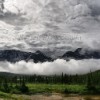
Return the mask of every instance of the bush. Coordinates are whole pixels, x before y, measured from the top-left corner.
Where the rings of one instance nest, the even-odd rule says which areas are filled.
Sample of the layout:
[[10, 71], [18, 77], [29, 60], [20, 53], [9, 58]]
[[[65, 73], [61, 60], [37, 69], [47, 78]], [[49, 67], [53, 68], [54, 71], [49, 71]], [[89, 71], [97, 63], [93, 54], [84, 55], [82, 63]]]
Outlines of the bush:
[[20, 91], [23, 93], [28, 93], [29, 92], [29, 88], [26, 86], [24, 82], [23, 82], [20, 88]]
[[63, 93], [68, 94], [71, 92], [66, 88], [65, 88], [63, 92]]

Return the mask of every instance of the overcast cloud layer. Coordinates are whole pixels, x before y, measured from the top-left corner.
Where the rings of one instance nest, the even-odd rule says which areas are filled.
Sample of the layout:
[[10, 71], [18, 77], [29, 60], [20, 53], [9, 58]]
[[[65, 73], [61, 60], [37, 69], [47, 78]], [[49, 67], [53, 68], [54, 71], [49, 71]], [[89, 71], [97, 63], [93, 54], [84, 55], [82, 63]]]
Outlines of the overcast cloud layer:
[[9, 72], [21, 74], [33, 74], [46, 75], [61, 74], [63, 71], [63, 73], [75, 75], [76, 74], [84, 74], [89, 72], [92, 71], [100, 70], [100, 60], [92, 60], [94, 59], [86, 60], [82, 60], [84, 61], [78, 60], [73, 60], [73, 59], [67, 62], [66, 61], [61, 59], [58, 59], [53, 62], [51, 62], [37, 63], [38, 64], [31, 62], [32, 61], [26, 63], [25, 61], [21, 61], [14, 64], [8, 63], [10, 62], [0, 62], [0, 71], [5, 72]]
[[[3, 16], [0, 17], [0, 49], [13, 49], [11, 48], [23, 50], [30, 51], [40, 50], [45, 52], [49, 51], [50, 53], [51, 54], [59, 56], [63, 53], [68, 50], [72, 50], [79, 47], [95, 49], [100, 49], [100, 0], [5, 0], [4, 5]], [[2, 11], [1, 14], [2, 16]]]
[[[34, 52], [34, 51], [39, 50], [50, 55], [51, 56], [59, 56], [63, 54], [67, 51], [69, 50], [73, 50], [79, 47], [92, 49], [96, 49], [100, 50], [100, 0], [5, 0], [4, 4], [4, 8], [2, 12], [2, 8], [3, 0], [0, 0], [0, 50], [3, 49], [16, 49]], [[58, 59], [53, 62], [49, 62], [39, 63], [36, 64], [32, 62], [31, 61], [27, 63], [23, 61], [18, 62], [14, 64], [12, 64], [8, 62], [0, 62], [0, 71], [4, 71], [16, 73], [37, 74], [56, 74], [64, 72], [64, 73], [71, 74], [81, 73], [81, 74], [89, 72], [91, 70], [96, 70], [100, 69], [99, 64], [100, 66], [100, 60], [91, 59], [89, 60], [71, 60], [66, 62], [65, 60]]]

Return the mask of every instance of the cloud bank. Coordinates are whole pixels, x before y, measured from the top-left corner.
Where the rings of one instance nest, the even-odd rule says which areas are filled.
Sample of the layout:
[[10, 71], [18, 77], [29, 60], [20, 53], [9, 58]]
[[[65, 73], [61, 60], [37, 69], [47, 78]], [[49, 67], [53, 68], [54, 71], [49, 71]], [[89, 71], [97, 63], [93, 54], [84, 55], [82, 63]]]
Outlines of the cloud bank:
[[8, 72], [22, 74], [33, 74], [46, 75], [61, 74], [62, 72], [68, 74], [73, 74], [71, 75], [78, 74], [84, 74], [89, 72], [92, 71], [100, 70], [100, 60], [96, 60], [92, 59], [88, 60], [73, 60], [73, 59], [69, 61], [67, 61], [60, 59], [55, 60], [54, 62], [50, 62], [38, 63], [37, 64], [30, 61], [30, 62], [21, 61], [14, 64], [12, 64], [8, 62], [0, 62], [0, 71], [4, 72]]

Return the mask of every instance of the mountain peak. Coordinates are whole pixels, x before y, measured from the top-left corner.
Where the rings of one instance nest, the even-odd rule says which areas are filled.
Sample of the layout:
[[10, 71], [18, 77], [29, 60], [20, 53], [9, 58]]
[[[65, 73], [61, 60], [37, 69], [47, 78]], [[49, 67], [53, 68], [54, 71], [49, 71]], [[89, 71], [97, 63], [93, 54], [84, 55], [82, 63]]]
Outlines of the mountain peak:
[[38, 50], [34, 53], [39, 54], [44, 54], [40, 51]]
[[71, 59], [72, 58], [77, 60], [86, 59], [100, 59], [100, 51], [96, 51], [88, 50], [80, 48], [79, 48], [74, 51], [69, 51], [65, 53], [62, 57], [62, 58], [67, 59]]
[[76, 53], [80, 53], [82, 50], [82, 48], [79, 48], [75, 50]]
[[22, 60], [26, 61], [33, 60], [35, 63], [40, 62], [50, 61], [53, 60], [49, 57], [45, 55], [40, 51], [36, 51], [36, 53], [28, 52], [21, 51], [17, 50], [0, 50], [0, 61], [5, 61], [14, 62], [14, 63]]

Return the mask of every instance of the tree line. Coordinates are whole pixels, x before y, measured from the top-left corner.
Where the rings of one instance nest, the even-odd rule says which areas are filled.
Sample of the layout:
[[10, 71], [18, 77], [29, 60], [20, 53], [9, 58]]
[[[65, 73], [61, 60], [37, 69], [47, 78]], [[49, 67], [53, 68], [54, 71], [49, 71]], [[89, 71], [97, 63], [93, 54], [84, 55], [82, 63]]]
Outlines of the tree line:
[[90, 88], [94, 89], [95, 86], [99, 86], [100, 84], [100, 71], [95, 71], [97, 72], [91, 72], [87, 74], [83, 75], [68, 75], [63, 73], [59, 75], [13, 75], [15, 74], [11, 75], [0, 75], [0, 90], [4, 91], [5, 92], [9, 92], [12, 88], [17, 90], [23, 93], [27, 93], [29, 90], [27, 86], [27, 84], [31, 84], [29, 83], [34, 84], [38, 83], [47, 84], [61, 84], [76, 85], [74, 84], [82, 85], [86, 85], [88, 89], [92, 89]]

